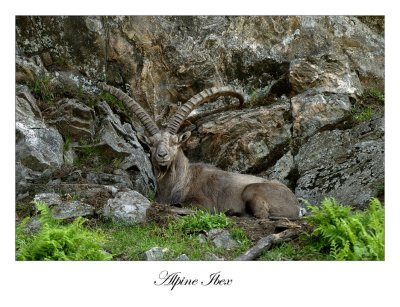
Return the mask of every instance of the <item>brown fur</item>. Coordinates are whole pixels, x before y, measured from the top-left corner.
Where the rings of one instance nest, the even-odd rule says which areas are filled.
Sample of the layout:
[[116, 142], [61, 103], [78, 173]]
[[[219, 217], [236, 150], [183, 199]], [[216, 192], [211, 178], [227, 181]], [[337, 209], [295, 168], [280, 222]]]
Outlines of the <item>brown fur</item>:
[[[190, 164], [180, 147], [178, 148], [173, 161], [167, 171], [158, 182], [158, 200], [163, 203], [174, 204], [179, 203], [185, 205], [191, 205], [214, 212], [224, 212], [229, 214], [241, 216], [250, 213], [259, 218], [278, 217], [285, 217], [291, 219], [299, 217], [299, 206], [296, 198], [289, 188], [280, 183], [249, 175], [245, 175], [224, 171], [207, 164], [199, 163]], [[156, 159], [152, 159], [154, 164], [157, 177], [159, 177], [160, 168], [157, 165]]]
[[228, 95], [239, 99], [241, 105], [244, 101], [244, 96], [242, 92], [230, 86], [207, 89], [194, 96], [182, 106], [170, 120], [166, 130], [160, 130], [153, 120], [139, 104], [120, 90], [103, 83], [99, 83], [99, 87], [109, 92], [125, 103], [128, 108], [138, 117], [151, 136], [147, 137], [141, 134], [137, 134], [141, 140], [149, 145], [152, 153], [152, 160], [157, 179], [158, 187], [157, 195], [160, 202], [170, 204], [178, 203], [195, 206], [215, 212], [225, 212], [236, 215], [244, 215], [248, 211], [259, 218], [277, 217], [298, 218], [300, 209], [297, 199], [287, 187], [280, 183], [266, 180], [258, 177], [223, 171], [212, 166], [200, 163], [190, 164], [180, 146], [190, 137], [190, 131], [178, 136], [177, 132], [180, 126], [193, 109], [212, 98]]

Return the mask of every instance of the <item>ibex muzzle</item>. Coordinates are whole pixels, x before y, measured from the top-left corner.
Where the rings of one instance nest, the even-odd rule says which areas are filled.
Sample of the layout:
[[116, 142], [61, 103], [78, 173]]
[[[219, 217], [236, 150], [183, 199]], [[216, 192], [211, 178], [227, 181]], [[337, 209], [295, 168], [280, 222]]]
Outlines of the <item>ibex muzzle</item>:
[[158, 184], [157, 198], [160, 203], [190, 205], [215, 212], [223, 212], [235, 215], [242, 215], [250, 213], [259, 218], [280, 217], [294, 219], [299, 217], [300, 207], [295, 196], [289, 188], [279, 182], [271, 181], [258, 177], [223, 171], [213, 166], [202, 163], [196, 163], [190, 164], [183, 152], [181, 146], [190, 136], [190, 132], [178, 134], [179, 128], [190, 113], [197, 107], [205, 102], [220, 96], [230, 96], [238, 98], [241, 106], [244, 102], [244, 96], [242, 92], [230, 86], [216, 87], [205, 90], [194, 96], [180, 108], [170, 120], [166, 130], [160, 130], [153, 120], [139, 104], [120, 90], [101, 82], [100, 87], [104, 90], [109, 92], [123, 102], [139, 119], [148, 132], [148, 136], [137, 134], [141, 141], [147, 143], [151, 150], [151, 157]]

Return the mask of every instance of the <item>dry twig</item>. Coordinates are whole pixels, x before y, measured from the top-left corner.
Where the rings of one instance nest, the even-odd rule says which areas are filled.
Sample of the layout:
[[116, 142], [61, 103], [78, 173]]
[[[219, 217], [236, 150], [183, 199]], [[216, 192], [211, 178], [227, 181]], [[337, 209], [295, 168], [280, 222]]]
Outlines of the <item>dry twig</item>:
[[261, 255], [261, 253], [267, 250], [274, 244], [279, 243], [290, 240], [296, 237], [299, 233], [300, 229], [288, 229], [276, 234], [272, 234], [265, 237], [259, 240], [254, 246], [244, 253], [236, 258], [235, 260], [238, 261], [254, 260]]

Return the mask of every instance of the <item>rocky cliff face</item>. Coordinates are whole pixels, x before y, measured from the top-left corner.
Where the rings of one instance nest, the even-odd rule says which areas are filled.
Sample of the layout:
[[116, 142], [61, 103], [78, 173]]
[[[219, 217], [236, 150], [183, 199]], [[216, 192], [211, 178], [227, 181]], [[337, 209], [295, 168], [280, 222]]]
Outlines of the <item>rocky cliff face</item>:
[[228, 170], [255, 174], [284, 181], [300, 196], [316, 203], [326, 196], [334, 196], [344, 203], [363, 207], [368, 199], [381, 193], [384, 179], [383, 166], [384, 157], [383, 142], [384, 133], [383, 112], [376, 112], [362, 122], [353, 120], [354, 111], [366, 106], [366, 94], [373, 90], [382, 92], [384, 84], [384, 22], [382, 17], [314, 16], [267, 17], [182, 16], [80, 17], [34, 17], [22, 16], [16, 18], [16, 39], [17, 115], [16, 119], [17, 199], [33, 197], [32, 185], [67, 184], [92, 184], [137, 190], [144, 194], [155, 188], [155, 180], [148, 157], [136, 137], [136, 131], [142, 129], [136, 118], [129, 119], [123, 107], [96, 87], [96, 81], [105, 81], [126, 91], [137, 101], [162, 125], [178, 106], [203, 89], [216, 85], [231, 84], [241, 87], [247, 96], [246, 106], [239, 110], [226, 108], [218, 111], [230, 101], [222, 98], [193, 112], [181, 130], [192, 130], [192, 136], [185, 149], [191, 161], [204, 161]]

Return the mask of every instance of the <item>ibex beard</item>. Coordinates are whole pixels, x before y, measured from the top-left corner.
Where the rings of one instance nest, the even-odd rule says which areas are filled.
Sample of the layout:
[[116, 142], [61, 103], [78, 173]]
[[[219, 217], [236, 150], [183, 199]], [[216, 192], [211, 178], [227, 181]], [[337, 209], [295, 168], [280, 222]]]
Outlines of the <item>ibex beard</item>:
[[281, 183], [254, 176], [224, 171], [211, 165], [200, 163], [190, 163], [182, 149], [182, 145], [190, 138], [191, 132], [177, 133], [180, 127], [190, 112], [203, 103], [219, 96], [232, 96], [239, 99], [240, 105], [245, 101], [242, 92], [230, 86], [212, 88], [203, 91], [193, 97], [178, 110], [170, 120], [166, 129], [160, 130], [153, 120], [139, 104], [120, 90], [105, 84], [100, 84], [101, 88], [108, 91], [122, 101], [143, 124], [149, 135], [138, 134], [139, 139], [150, 147], [152, 162], [157, 180], [157, 199], [160, 203], [189, 205], [214, 212], [222, 212], [233, 215], [241, 216], [249, 213], [259, 218], [283, 217], [281, 218], [296, 219], [300, 214], [300, 207], [296, 197], [290, 189]]

